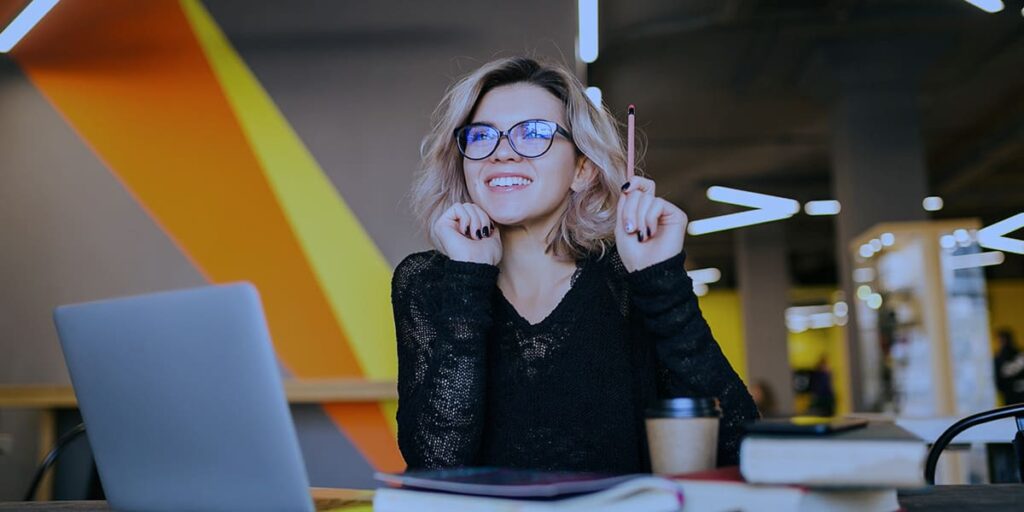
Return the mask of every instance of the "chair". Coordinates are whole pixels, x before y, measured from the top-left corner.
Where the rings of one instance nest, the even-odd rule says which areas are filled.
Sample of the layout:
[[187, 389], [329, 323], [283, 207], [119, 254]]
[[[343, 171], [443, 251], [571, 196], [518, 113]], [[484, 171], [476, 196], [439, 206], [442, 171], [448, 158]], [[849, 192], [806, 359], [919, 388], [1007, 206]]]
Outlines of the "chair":
[[85, 427], [84, 423], [80, 423], [60, 437], [53, 448], [48, 453], [38, 468], [33, 478], [23, 501], [33, 501], [37, 492], [39, 486], [48, 469], [54, 464], [66, 445], [85, 432]]
[[1016, 456], [1019, 475], [1024, 482], [1024, 403], [1007, 406], [975, 414], [964, 418], [956, 422], [940, 435], [932, 446], [928, 454], [925, 467], [925, 478], [929, 485], [934, 485], [936, 468], [941, 453], [958, 434], [972, 427], [997, 420], [1011, 417], [1015, 418], [1017, 431], [1012, 442]]

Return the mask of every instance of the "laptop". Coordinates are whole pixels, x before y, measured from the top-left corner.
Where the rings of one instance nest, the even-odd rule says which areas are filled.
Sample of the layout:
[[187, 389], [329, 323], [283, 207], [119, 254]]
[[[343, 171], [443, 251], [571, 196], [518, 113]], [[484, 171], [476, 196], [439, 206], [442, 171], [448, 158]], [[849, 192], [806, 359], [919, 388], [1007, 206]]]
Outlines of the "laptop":
[[62, 348], [108, 502], [114, 510], [180, 511], [185, 510], [226, 511], [314, 511], [308, 479], [258, 294], [253, 285], [241, 283], [206, 287], [64, 306], [55, 309], [54, 317]]

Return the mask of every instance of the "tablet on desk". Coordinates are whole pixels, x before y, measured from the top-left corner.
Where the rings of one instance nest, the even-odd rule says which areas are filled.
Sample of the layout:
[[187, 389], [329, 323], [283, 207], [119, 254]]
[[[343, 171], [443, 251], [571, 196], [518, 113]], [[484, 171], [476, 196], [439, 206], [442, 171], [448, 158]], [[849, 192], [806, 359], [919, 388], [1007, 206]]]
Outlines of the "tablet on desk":
[[862, 419], [839, 418], [825, 417], [813, 417], [806, 416], [781, 419], [760, 420], [747, 425], [746, 429], [749, 434], [795, 435], [826, 435], [865, 427], [869, 421]]
[[540, 471], [492, 467], [467, 467], [447, 469], [410, 471], [401, 474], [383, 473], [379, 472], [374, 474], [375, 479], [391, 484], [405, 487], [468, 494], [504, 497], [550, 497], [603, 490], [617, 484], [643, 475], [614, 475], [601, 473], [558, 471]]

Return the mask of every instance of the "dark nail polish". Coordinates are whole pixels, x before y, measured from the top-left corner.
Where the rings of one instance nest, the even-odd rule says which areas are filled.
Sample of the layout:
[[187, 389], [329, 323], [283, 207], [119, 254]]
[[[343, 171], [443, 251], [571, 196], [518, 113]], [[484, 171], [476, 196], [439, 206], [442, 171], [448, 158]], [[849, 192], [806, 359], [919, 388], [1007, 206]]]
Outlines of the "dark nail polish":
[[651, 231], [649, 227], [646, 229], [647, 237], [648, 238], [652, 237], [651, 236]]
[[640, 232], [637, 233], [638, 240], [639, 242], [643, 242], [644, 238], [643, 234]]
[[476, 237], [479, 239], [483, 238], [482, 237], [481, 230], [477, 229], [479, 230], [476, 230]]
[[470, 228], [468, 225], [465, 231], [465, 236], [469, 237], [470, 235]]
[[485, 226], [482, 230], [484, 236], [486, 237], [490, 236], [490, 232], [489, 228]]
[[629, 183], [628, 181], [622, 185], [621, 190], [624, 191], [628, 189], [630, 185], [630, 181]]

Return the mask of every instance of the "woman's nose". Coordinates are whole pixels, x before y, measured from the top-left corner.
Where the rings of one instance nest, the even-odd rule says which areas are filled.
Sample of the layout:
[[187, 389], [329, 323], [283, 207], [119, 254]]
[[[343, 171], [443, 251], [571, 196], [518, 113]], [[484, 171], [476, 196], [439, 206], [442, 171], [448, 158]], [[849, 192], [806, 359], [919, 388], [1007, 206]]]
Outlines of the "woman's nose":
[[491, 161], [515, 161], [521, 159], [521, 156], [513, 150], [507, 136], [502, 136], [499, 140], [497, 147], [491, 156]]

